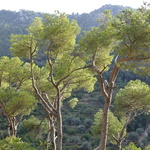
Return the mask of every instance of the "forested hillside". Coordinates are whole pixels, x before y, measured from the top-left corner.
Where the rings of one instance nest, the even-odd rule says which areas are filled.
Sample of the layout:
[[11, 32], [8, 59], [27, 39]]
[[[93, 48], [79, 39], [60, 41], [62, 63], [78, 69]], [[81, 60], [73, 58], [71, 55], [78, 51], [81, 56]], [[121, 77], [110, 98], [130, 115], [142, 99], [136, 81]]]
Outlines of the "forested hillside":
[[[42, 17], [43, 15], [43, 14], [39, 12], [35, 12], [31, 11], [21, 10], [18, 12], [5, 10], [1, 10], [0, 13], [0, 36], [0, 56], [10, 56], [11, 54], [9, 50], [10, 46], [10, 34], [22, 34], [27, 33], [26, 29], [35, 17]], [[111, 10], [113, 15], [119, 14], [118, 13], [126, 7], [120, 6], [106, 5], [102, 7], [96, 10], [95, 10], [88, 14], [89, 13], [84, 13], [80, 15], [78, 14], [76, 14], [68, 15], [69, 18], [77, 20], [78, 23], [82, 30], [83, 31], [88, 30], [92, 27], [98, 26], [96, 19], [99, 18], [102, 13], [105, 9], [109, 9]]]
[[11, 56], [11, 54], [9, 50], [10, 46], [10, 34], [23, 34], [27, 32], [26, 29], [35, 17], [42, 17], [43, 14], [41, 13], [37, 13], [37, 12], [21, 10], [18, 12], [6, 10], [1, 10], [0, 13], [0, 36], [0, 56]]
[[[150, 42], [150, 19], [149, 21], [150, 11], [144, 7], [136, 11], [132, 10], [126, 10], [127, 7], [112, 5], [105, 5], [100, 8], [89, 13], [67, 15], [57, 11], [53, 15], [30, 11], [22, 10], [18, 12], [3, 10], [0, 11], [0, 150], [14, 148], [21, 150], [45, 150], [105, 150], [105, 146], [109, 150], [143, 150], [150, 150], [150, 116], [149, 112], [150, 108], [150, 79], [149, 74]], [[108, 129], [108, 135], [106, 134]]]

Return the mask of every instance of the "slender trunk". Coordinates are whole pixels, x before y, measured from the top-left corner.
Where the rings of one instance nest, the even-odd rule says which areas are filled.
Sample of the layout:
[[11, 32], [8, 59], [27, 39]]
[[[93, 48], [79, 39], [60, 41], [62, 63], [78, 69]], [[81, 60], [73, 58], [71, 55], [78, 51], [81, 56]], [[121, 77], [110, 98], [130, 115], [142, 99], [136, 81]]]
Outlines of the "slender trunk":
[[51, 128], [50, 119], [48, 122], [48, 128], [47, 141], [47, 150], [49, 149], [50, 137]]
[[52, 139], [52, 143], [51, 141], [52, 145], [52, 149], [55, 150], [56, 150], [56, 133], [55, 135], [56, 132], [54, 124], [52, 123], [51, 129]]
[[[48, 127], [49, 125], [49, 130], [47, 138], [47, 143], [51, 143], [52, 149], [52, 150], [56, 150], [56, 133], [55, 135], [56, 132], [54, 124], [53, 117], [49, 115], [48, 119], [49, 117]], [[48, 150], [48, 146], [47, 145], [47, 150]]]
[[[115, 65], [111, 75], [110, 77], [110, 81], [108, 84], [107, 80], [104, 80], [102, 74], [101, 70], [100, 72], [99, 70], [94, 64], [93, 62], [93, 67], [94, 69], [97, 73], [100, 84], [100, 88], [103, 95], [105, 99], [105, 102], [103, 112], [103, 119], [101, 133], [100, 143], [97, 149], [100, 150], [106, 150], [107, 139], [108, 133], [108, 123], [109, 109], [111, 104], [113, 91], [115, 82], [118, 75], [119, 70], [120, 68]], [[105, 71], [105, 68], [104, 69]]]
[[110, 102], [106, 102], [104, 107], [103, 114], [103, 119], [101, 133], [101, 140], [99, 146], [99, 150], [105, 150], [106, 148], [107, 139], [108, 131], [108, 118], [109, 114]]
[[119, 137], [117, 144], [117, 150], [121, 150], [122, 148], [121, 143], [122, 145], [123, 140], [120, 138]]
[[62, 135], [63, 137], [62, 128], [62, 119], [61, 110], [59, 113], [59, 118], [58, 116], [57, 121], [58, 135], [58, 150], [62, 150]]
[[121, 145], [123, 141], [123, 136], [125, 131], [128, 124], [127, 122], [123, 127], [116, 142], [117, 142], [117, 150], [121, 150], [122, 149]]
[[17, 131], [16, 118], [14, 117], [13, 116], [11, 121], [12, 131], [12, 135], [15, 136], [16, 136]]
[[9, 138], [11, 135], [11, 125], [9, 121], [8, 120], [8, 125], [7, 130]]
[[124, 133], [126, 129], [128, 124], [133, 120], [140, 115], [146, 111], [144, 111], [140, 113], [135, 115], [132, 117], [131, 118], [132, 113], [129, 113], [129, 114], [127, 118], [126, 122], [123, 127], [119, 135], [118, 136], [118, 140], [115, 136], [114, 138], [117, 143], [117, 150], [121, 150], [122, 149], [121, 145], [123, 141], [123, 139]]
[[[56, 146], [57, 148], [56, 139], [56, 130], [54, 122], [54, 117], [57, 118], [59, 117], [59, 112], [58, 114], [59, 110], [57, 108], [59, 108], [59, 104], [55, 104], [57, 105], [55, 106], [54, 106], [51, 104], [47, 95], [45, 95], [47, 99], [49, 102], [47, 103], [43, 96], [40, 93], [40, 91], [36, 85], [35, 82], [33, 67], [33, 54], [35, 53], [31, 52], [30, 53], [30, 61], [31, 77], [32, 85], [36, 93], [39, 98], [39, 100], [42, 105], [44, 110], [45, 110], [49, 117], [48, 120], [49, 118], [49, 125], [51, 126], [49, 132], [48, 130], [47, 140], [51, 140], [52, 148], [52, 150], [56, 150], [57, 149]], [[53, 77], [53, 73], [51, 71], [50, 75], [53, 86], [57, 89], [57, 87], [54, 81]], [[60, 104], [59, 100], [59, 96], [60, 97], [58, 93], [58, 101]], [[60, 142], [60, 145], [62, 145], [62, 142]], [[52, 69], [51, 69], [52, 71], [54, 70]], [[59, 149], [61, 150], [63, 148]], [[56, 106], [58, 105], [58, 107]], [[59, 89], [58, 90], [59, 92]]]

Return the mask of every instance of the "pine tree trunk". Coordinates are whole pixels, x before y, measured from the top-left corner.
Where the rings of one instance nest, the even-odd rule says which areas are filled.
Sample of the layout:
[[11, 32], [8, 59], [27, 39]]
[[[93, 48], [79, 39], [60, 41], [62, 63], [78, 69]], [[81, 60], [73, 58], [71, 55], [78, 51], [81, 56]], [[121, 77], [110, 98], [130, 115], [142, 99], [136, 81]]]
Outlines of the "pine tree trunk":
[[103, 119], [101, 132], [100, 143], [98, 147], [98, 150], [106, 150], [107, 139], [108, 135], [108, 123], [109, 109], [111, 104], [113, 91], [115, 82], [118, 75], [119, 69], [120, 68], [115, 65], [111, 75], [110, 77], [110, 81], [108, 84], [107, 80], [105, 80], [103, 79], [102, 72], [100, 72], [94, 65], [94, 68], [97, 73], [100, 84], [100, 88], [103, 95], [105, 99], [105, 102], [103, 112]]
[[11, 123], [12, 131], [12, 135], [15, 136], [16, 136], [16, 135], [17, 129], [16, 131], [17, 127], [15, 123], [16, 123], [16, 118], [14, 117], [12, 117]]
[[106, 148], [107, 139], [108, 129], [108, 118], [109, 114], [110, 102], [106, 102], [104, 107], [103, 114], [103, 119], [101, 133], [101, 139], [99, 147], [99, 150], [105, 150]]
[[[47, 137], [47, 143], [51, 143], [52, 149], [52, 150], [56, 150], [56, 137], [55, 133], [56, 133], [55, 127], [53, 121], [53, 117], [49, 115], [49, 119], [48, 124], [49, 129]], [[47, 145], [47, 150], [49, 149], [49, 145]]]
[[62, 150], [62, 135], [63, 137], [62, 132], [62, 119], [61, 110], [59, 113], [59, 116], [57, 120], [58, 126], [57, 125], [58, 129], [58, 150]]
[[8, 122], [7, 133], [8, 131], [8, 135], [10, 138], [11, 134], [11, 126]]

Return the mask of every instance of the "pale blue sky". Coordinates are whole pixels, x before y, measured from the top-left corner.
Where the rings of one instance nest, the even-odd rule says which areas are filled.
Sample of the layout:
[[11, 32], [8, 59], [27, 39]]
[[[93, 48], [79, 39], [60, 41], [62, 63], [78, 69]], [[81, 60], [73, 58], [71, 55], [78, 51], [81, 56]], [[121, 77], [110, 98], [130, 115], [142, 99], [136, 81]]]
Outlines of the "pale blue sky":
[[[137, 8], [141, 6], [143, 3], [143, 0], [2, 0], [0, 4], [0, 10], [4, 9], [7, 10], [13, 10], [17, 11], [21, 9], [31, 10], [41, 12], [53, 13], [55, 10], [59, 10], [60, 12], [64, 12], [70, 14], [74, 12], [75, 13], [80, 13], [80, 14], [85, 12], [88, 13], [96, 9], [97, 9], [106, 4], [120, 5], [134, 7], [132, 8]], [[150, 0], [144, 0], [144, 1], [149, 2], [150, 2]]]

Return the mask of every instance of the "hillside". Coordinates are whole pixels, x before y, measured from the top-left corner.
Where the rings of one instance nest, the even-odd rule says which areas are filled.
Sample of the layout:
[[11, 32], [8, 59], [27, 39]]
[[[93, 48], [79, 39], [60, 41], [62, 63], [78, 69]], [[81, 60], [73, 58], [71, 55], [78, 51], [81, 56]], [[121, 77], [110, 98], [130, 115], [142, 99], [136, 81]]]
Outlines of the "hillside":
[[[11, 54], [9, 50], [10, 46], [10, 41], [9, 43], [10, 38], [10, 34], [21, 34], [26, 33], [26, 29], [35, 17], [41, 17], [45, 14], [39, 12], [35, 12], [31, 11], [21, 10], [18, 12], [5, 10], [1, 10], [0, 13], [0, 56], [11, 56]], [[97, 22], [96, 19], [99, 18], [102, 12], [107, 9], [110, 9], [113, 15], [114, 15], [118, 14], [121, 10], [126, 9], [126, 7], [114, 5], [105, 5], [100, 8], [96, 10], [94, 10], [88, 14], [89, 13], [84, 13], [80, 15], [78, 14], [67, 15], [71, 19], [77, 20], [78, 23], [82, 30], [83, 31], [88, 30], [92, 27], [93, 27], [97, 26]]]
[[43, 14], [41, 13], [37, 13], [37, 12], [21, 10], [18, 12], [5, 10], [1, 10], [0, 13], [0, 56], [10, 56], [11, 54], [9, 50], [10, 46], [10, 42], [9, 42], [11, 33], [12, 34], [21, 34], [26, 33], [26, 29], [35, 17], [42, 17]]

